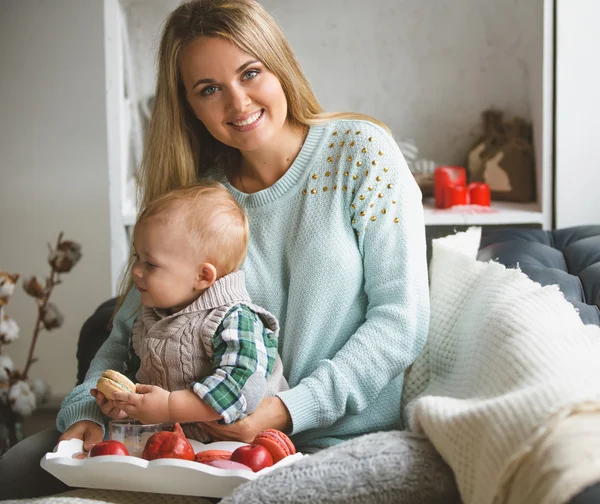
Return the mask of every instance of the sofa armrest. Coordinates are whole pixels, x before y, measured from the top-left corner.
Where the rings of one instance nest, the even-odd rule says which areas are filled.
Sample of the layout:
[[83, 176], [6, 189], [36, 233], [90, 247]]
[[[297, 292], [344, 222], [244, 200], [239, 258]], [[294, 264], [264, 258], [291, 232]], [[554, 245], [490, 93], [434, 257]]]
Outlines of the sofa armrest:
[[478, 256], [481, 261], [495, 260], [511, 268], [518, 267], [533, 280], [543, 285], [557, 284], [569, 302], [574, 305], [584, 323], [600, 325], [600, 226], [589, 225], [549, 231], [534, 229], [499, 229], [484, 230]]

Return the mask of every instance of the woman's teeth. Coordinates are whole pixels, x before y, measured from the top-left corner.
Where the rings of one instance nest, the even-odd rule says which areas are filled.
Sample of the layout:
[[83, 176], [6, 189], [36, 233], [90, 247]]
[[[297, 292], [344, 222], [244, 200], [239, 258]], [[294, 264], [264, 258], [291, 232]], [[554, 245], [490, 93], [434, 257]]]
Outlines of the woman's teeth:
[[261, 115], [262, 114], [262, 110], [257, 112], [251, 116], [247, 119], [242, 121], [232, 123], [236, 126], [245, 126], [251, 124], [257, 120]]

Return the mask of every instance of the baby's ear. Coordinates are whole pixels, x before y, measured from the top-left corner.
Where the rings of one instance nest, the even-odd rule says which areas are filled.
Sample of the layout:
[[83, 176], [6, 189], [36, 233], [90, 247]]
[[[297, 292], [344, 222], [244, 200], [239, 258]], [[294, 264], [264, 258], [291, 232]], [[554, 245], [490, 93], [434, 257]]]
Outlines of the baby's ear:
[[195, 286], [197, 290], [204, 290], [208, 288], [216, 281], [217, 277], [217, 273], [216, 269], [214, 265], [210, 263], [203, 263], [199, 265], [198, 272], [196, 278]]

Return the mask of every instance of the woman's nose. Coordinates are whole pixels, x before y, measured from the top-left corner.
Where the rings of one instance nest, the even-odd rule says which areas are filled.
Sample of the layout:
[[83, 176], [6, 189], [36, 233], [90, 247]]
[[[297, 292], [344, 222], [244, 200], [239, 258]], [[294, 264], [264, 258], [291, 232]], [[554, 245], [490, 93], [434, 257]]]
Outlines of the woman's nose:
[[251, 102], [250, 98], [243, 87], [238, 85], [230, 88], [229, 93], [229, 103], [231, 110], [240, 113], [245, 111]]

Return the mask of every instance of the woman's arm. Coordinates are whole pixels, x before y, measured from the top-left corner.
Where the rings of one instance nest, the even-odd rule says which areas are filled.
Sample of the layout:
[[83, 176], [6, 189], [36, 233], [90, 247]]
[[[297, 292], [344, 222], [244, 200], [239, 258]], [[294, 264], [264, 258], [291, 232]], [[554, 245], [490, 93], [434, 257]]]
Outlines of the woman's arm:
[[109, 369], [121, 370], [123, 363], [127, 360], [132, 327], [140, 305], [139, 293], [133, 288], [127, 295], [123, 304], [115, 316], [113, 327], [110, 335], [98, 351], [91, 363], [84, 382], [69, 393], [63, 402], [57, 417], [57, 429], [62, 433], [71, 425], [82, 420], [89, 420], [95, 422], [103, 427], [105, 418], [97, 404], [95, 398], [90, 395], [90, 390], [95, 388], [98, 379], [104, 370]]
[[258, 433], [262, 431], [270, 428], [279, 430], [285, 433], [291, 433], [292, 427], [292, 420], [289, 411], [281, 400], [275, 396], [271, 396], [264, 399], [255, 411], [241, 420], [233, 424], [220, 424], [216, 422], [208, 422], [203, 424], [203, 429], [209, 433], [213, 438], [220, 440], [230, 440], [251, 443]]

